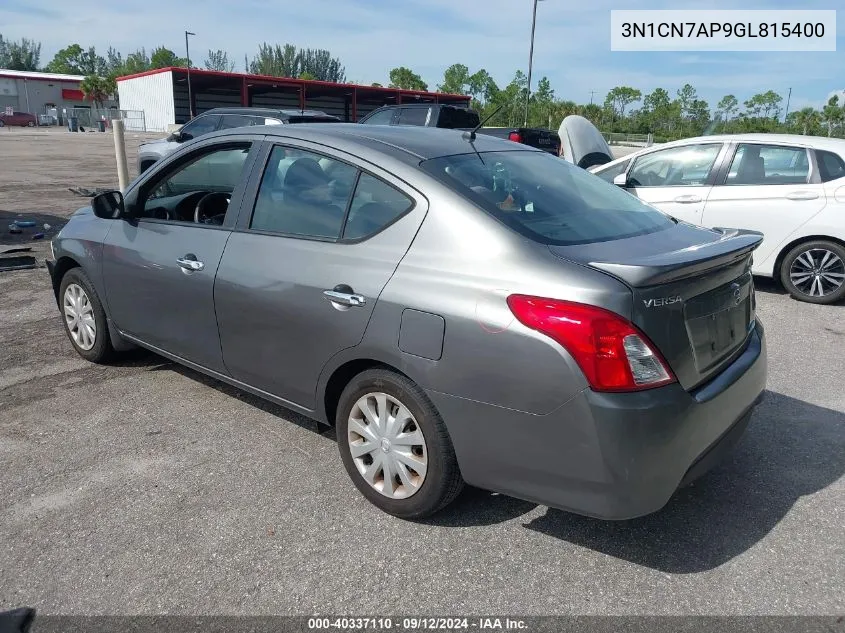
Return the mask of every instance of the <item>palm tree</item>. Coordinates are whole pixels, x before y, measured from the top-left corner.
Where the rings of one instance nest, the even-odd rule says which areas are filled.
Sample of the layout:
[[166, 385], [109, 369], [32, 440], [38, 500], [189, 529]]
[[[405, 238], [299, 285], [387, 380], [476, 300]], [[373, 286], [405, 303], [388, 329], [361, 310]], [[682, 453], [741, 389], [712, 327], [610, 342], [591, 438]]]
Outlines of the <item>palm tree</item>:
[[806, 107], [796, 113], [795, 118], [795, 124], [803, 129], [802, 134], [804, 135], [808, 135], [810, 130], [814, 130], [821, 123], [821, 115], [817, 110], [811, 107]]
[[98, 107], [102, 108], [104, 102], [108, 100], [111, 93], [109, 80], [95, 75], [89, 75], [84, 78], [80, 85], [81, 90], [86, 99], [93, 101]]
[[827, 125], [828, 133], [828, 137], [832, 136], [833, 129], [842, 121], [844, 113], [842, 108], [839, 107], [839, 99], [838, 95], [833, 95], [828, 101], [827, 105], [824, 106], [822, 115]]

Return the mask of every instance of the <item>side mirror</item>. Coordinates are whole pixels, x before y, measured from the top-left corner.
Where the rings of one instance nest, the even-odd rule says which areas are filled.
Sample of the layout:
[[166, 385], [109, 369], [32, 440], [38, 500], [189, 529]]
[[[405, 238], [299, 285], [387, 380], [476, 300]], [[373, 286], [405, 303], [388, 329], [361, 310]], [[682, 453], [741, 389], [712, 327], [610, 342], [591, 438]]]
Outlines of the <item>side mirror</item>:
[[182, 142], [183, 139], [180, 131], [176, 131], [176, 132], [171, 133], [169, 137], [168, 136], [167, 141], [172, 142]]
[[616, 175], [613, 179], [613, 184], [622, 187], [627, 187], [628, 183], [626, 173]]
[[104, 219], [117, 219], [123, 216], [125, 212], [124, 202], [124, 198], [121, 192], [117, 190], [103, 192], [91, 199], [91, 206], [96, 217]]

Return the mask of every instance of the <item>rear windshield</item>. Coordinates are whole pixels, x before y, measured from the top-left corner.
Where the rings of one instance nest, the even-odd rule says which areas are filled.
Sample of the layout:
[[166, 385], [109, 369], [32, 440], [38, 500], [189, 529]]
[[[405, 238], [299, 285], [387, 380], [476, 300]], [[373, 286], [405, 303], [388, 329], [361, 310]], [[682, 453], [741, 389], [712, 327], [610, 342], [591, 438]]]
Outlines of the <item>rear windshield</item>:
[[473, 128], [479, 125], [480, 119], [477, 112], [463, 109], [448, 107], [443, 107], [440, 112], [437, 127], [453, 129], [456, 128]]
[[317, 116], [298, 116], [294, 115], [287, 118], [287, 123], [307, 123], [330, 122], [340, 122], [338, 118], [326, 116], [325, 117]]
[[501, 151], [456, 155], [427, 160], [421, 164], [423, 169], [516, 231], [538, 242], [553, 245], [572, 245], [611, 241], [660, 231], [674, 225], [671, 218], [616, 186], [551, 154], [534, 151]]

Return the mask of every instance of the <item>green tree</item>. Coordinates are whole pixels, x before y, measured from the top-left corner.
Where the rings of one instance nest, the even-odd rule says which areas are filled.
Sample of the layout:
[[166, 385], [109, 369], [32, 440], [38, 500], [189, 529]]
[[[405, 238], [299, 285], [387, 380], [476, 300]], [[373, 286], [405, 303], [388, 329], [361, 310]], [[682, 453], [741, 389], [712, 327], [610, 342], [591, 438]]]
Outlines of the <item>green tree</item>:
[[154, 48], [150, 56], [150, 65], [151, 69], [156, 69], [172, 67], [186, 67], [190, 61], [185, 58], [179, 57], [171, 50], [163, 46]]
[[317, 78], [314, 75], [307, 71], [305, 71], [300, 73], [298, 78], [300, 79], [307, 80], [313, 80]]
[[835, 129], [843, 120], [845, 113], [841, 107], [839, 107], [839, 99], [838, 95], [832, 95], [822, 110], [822, 118], [827, 127], [827, 136], [830, 137]]
[[399, 88], [407, 90], [427, 91], [428, 87], [421, 77], [408, 68], [404, 67], [398, 67], [391, 70], [389, 74], [390, 83], [388, 87], [395, 88]]
[[127, 55], [123, 68], [123, 74], [135, 74], [147, 71], [151, 69], [150, 59], [146, 52], [145, 47]]
[[324, 49], [309, 49], [300, 49], [297, 56], [299, 73], [308, 73], [313, 79], [330, 82], [339, 83], [344, 83], [346, 80], [345, 69], [338, 58], [333, 57], [329, 51]]
[[821, 124], [822, 118], [820, 113], [814, 107], [806, 107], [798, 111], [790, 113], [787, 118], [787, 124], [793, 125], [799, 129], [803, 135], [807, 135]]
[[768, 92], [756, 94], [743, 103], [748, 114], [754, 117], [771, 118], [778, 119], [780, 112], [780, 107], [779, 105], [782, 100], [781, 96], [770, 89]]
[[619, 86], [613, 88], [606, 96], [604, 104], [606, 108], [609, 108], [615, 117], [624, 118], [626, 106], [641, 100], [642, 96], [642, 92], [632, 87], [624, 86]]
[[103, 107], [104, 102], [108, 100], [111, 94], [113, 94], [110, 81], [106, 78], [91, 74], [85, 77], [80, 84], [80, 88], [85, 98], [93, 102], [99, 107]]
[[468, 67], [462, 64], [454, 64], [445, 69], [443, 82], [436, 87], [439, 92], [453, 94], [470, 94], [470, 80], [471, 76]]
[[691, 84], [687, 83], [676, 93], [680, 107], [682, 116], [688, 116], [691, 105], [697, 98], [697, 92]]
[[35, 71], [39, 70], [41, 44], [23, 37], [20, 41], [15, 41], [5, 40], [0, 33], [0, 68], [23, 71]]
[[540, 80], [535, 91], [531, 94], [529, 112], [529, 125], [539, 127], [552, 127], [552, 115], [554, 103], [554, 91], [551, 87], [550, 81], [544, 76]]
[[734, 95], [730, 94], [723, 97], [717, 104], [717, 111], [723, 115], [726, 122], [731, 120], [738, 110], [739, 104], [737, 99]]
[[106, 75], [106, 62], [104, 58], [96, 54], [95, 47], [89, 47], [86, 51], [78, 44], [74, 43], [63, 49], [59, 50], [49, 64], [45, 67], [45, 71], [55, 73], [77, 75]]
[[219, 49], [217, 50], [208, 50], [208, 57], [204, 60], [204, 65], [207, 70], [226, 72], [233, 72], [235, 67], [235, 62], [230, 62], [228, 53]]

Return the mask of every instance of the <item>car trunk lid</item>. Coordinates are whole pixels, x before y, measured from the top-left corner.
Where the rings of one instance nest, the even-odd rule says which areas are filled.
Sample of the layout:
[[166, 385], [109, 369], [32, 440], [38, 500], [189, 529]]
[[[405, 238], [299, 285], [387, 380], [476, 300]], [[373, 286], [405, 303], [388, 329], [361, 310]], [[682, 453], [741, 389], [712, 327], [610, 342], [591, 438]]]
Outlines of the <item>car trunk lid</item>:
[[562, 146], [564, 159], [584, 169], [594, 166], [604, 164], [613, 160], [612, 152], [605, 138], [589, 120], [579, 115], [570, 115], [563, 119], [559, 129], [559, 135]]
[[633, 292], [633, 306], [630, 318], [651, 340], [666, 360], [683, 388], [692, 390], [717, 374], [738, 356], [746, 346], [755, 322], [755, 304], [751, 265], [752, 253], [762, 240], [760, 233], [732, 229], [715, 230], [679, 223], [665, 231], [613, 241], [571, 246], [550, 246], [555, 255], [607, 273], [627, 284]]

